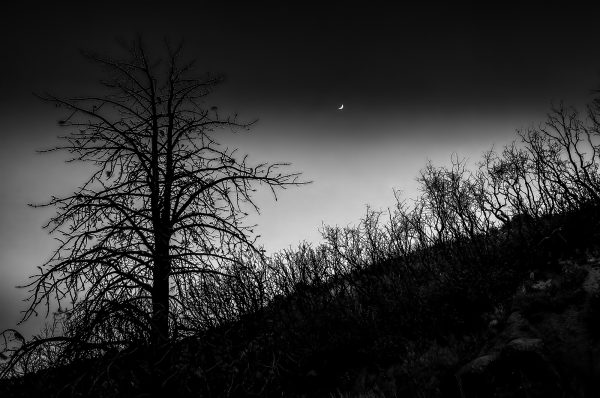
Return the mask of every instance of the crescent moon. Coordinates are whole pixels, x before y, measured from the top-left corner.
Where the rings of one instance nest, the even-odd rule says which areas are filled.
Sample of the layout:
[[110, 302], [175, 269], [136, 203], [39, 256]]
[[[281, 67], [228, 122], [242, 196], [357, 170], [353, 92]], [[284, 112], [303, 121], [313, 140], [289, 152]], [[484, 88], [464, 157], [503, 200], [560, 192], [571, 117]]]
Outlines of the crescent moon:
[[343, 103], [338, 109], [338, 110], [342, 110], [344, 107]]

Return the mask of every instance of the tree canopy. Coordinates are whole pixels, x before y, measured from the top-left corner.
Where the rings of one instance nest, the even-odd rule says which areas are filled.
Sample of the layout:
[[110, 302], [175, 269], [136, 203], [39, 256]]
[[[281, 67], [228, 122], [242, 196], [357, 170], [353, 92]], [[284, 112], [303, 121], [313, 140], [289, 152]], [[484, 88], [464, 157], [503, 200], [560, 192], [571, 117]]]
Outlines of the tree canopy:
[[141, 341], [158, 346], [167, 342], [174, 331], [190, 329], [189, 300], [202, 298], [202, 291], [216, 281], [240, 278], [240, 270], [251, 265], [243, 259], [262, 255], [252, 228], [246, 221], [247, 211], [258, 210], [252, 195], [260, 185], [269, 187], [275, 196], [278, 189], [301, 184], [299, 174], [284, 171], [288, 163], [251, 163], [236, 150], [218, 144], [218, 134], [225, 130], [247, 131], [254, 122], [239, 122], [237, 115], [223, 116], [217, 107], [207, 105], [207, 97], [223, 79], [209, 74], [199, 77], [192, 62], [186, 61], [182, 46], [173, 47], [166, 43], [163, 57], [154, 57], [139, 39], [127, 48], [127, 56], [121, 59], [86, 53], [87, 57], [104, 68], [106, 74], [96, 95], [65, 98], [47, 94], [41, 98], [67, 111], [59, 123], [68, 133], [60, 137], [60, 144], [42, 152], [67, 151], [70, 155], [69, 162], [84, 162], [94, 169], [88, 180], [74, 192], [65, 196], [52, 196], [48, 202], [32, 206], [56, 208], [57, 212], [44, 227], [60, 242], [54, 253], [27, 285], [30, 289], [29, 306], [23, 316], [25, 321], [45, 306], [46, 316], [56, 302], [62, 315], [62, 335], [52, 337], [54, 343], [81, 352]]

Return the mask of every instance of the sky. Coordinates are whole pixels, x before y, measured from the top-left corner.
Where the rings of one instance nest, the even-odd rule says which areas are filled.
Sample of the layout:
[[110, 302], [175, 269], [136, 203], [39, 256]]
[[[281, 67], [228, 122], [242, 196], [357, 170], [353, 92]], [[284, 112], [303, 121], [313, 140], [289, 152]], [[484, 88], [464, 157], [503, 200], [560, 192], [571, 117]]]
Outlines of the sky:
[[[291, 161], [290, 171], [300, 171], [312, 184], [280, 192], [276, 203], [268, 192], [259, 192], [256, 198], [262, 214], [252, 216], [267, 252], [282, 250], [303, 240], [318, 243], [320, 226], [355, 224], [364, 213], [366, 204], [378, 209], [393, 205], [393, 189], [402, 189], [408, 198], [416, 196], [416, 177], [428, 160], [439, 165], [447, 163], [454, 153], [475, 163], [490, 146], [500, 147], [515, 138], [515, 130], [543, 121], [553, 101], [581, 106], [592, 99], [591, 90], [600, 87], [600, 28], [596, 22], [597, 10], [565, 4], [511, 7], [503, 6], [477, 8], [426, 3], [379, 7], [376, 2], [354, 6], [339, 2], [315, 5], [305, 2], [281, 2], [275, 6], [198, 1], [193, 3], [162, 2], [96, 3], [85, 4], [55, 2], [7, 6], [0, 32], [2, 59], [0, 63], [0, 291], [0, 330], [14, 326], [25, 306], [26, 291], [14, 287], [25, 282], [50, 255], [55, 243], [40, 226], [54, 213], [51, 209], [31, 209], [26, 204], [43, 202], [53, 194], [70, 193], [87, 174], [86, 168], [64, 164], [61, 154], [42, 155], [35, 152], [53, 145], [61, 132], [56, 123], [63, 113], [38, 99], [31, 93], [50, 93], [67, 96], [95, 93], [100, 70], [78, 55], [81, 48], [108, 54], [120, 54], [116, 41], [141, 35], [150, 48], [159, 49], [164, 37], [175, 42], [183, 39], [188, 56], [197, 59], [199, 70], [225, 74], [226, 81], [212, 96], [215, 106], [238, 113], [243, 120], [259, 119], [249, 134], [222, 137], [248, 155], [251, 161]], [[34, 321], [20, 330], [31, 333], [40, 322]]]

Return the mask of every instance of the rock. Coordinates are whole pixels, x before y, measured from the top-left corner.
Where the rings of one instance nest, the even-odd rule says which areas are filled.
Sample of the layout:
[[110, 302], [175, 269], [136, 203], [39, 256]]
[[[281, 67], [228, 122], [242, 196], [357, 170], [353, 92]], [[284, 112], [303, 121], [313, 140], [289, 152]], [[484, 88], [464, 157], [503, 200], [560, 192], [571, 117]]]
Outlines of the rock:
[[538, 281], [531, 286], [532, 290], [537, 291], [543, 291], [549, 289], [552, 285], [552, 280], [550, 277], [550, 279]]
[[541, 352], [543, 345], [543, 341], [538, 338], [518, 338], [511, 341], [506, 345], [505, 350], [513, 350], [523, 352]]
[[[561, 384], [559, 375], [554, 366], [545, 353], [542, 339], [529, 337], [516, 337], [506, 343], [496, 345], [492, 351], [473, 360], [461, 368], [456, 374], [456, 378], [461, 398], [482, 397], [561, 397], [564, 391]], [[515, 315], [513, 319], [512, 335], [523, 325], [519, 316]]]
[[456, 374], [456, 378], [459, 389], [460, 395], [462, 398], [474, 396], [475, 397], [481, 396], [477, 394], [483, 393], [486, 389], [486, 385], [490, 383], [488, 379], [490, 372], [490, 368], [494, 362], [496, 362], [499, 356], [499, 353], [491, 353], [478, 357], [462, 367]]
[[497, 360], [499, 355], [496, 353], [492, 353], [490, 354], [484, 355], [473, 360], [459, 370], [457, 377], [462, 375], [473, 374], [480, 374], [484, 372], [488, 367], [491, 363]]
[[509, 342], [519, 338], [534, 338], [538, 335], [528, 320], [518, 311], [513, 311], [506, 321], [503, 329], [498, 336], [492, 343], [488, 351], [492, 350], [499, 351], [503, 346]]
[[588, 267], [589, 272], [583, 284], [583, 288], [588, 294], [592, 294], [596, 293], [599, 289], [600, 283], [600, 269], [595, 267]]

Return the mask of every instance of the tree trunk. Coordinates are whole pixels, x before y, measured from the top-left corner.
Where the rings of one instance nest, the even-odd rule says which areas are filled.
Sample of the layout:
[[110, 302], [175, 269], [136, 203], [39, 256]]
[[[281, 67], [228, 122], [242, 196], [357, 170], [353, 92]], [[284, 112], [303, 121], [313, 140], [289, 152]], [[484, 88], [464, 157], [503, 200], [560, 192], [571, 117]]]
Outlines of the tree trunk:
[[169, 275], [170, 271], [169, 254], [169, 247], [168, 243], [165, 244], [164, 237], [157, 240], [157, 245], [156, 260], [154, 264], [153, 275], [152, 310], [151, 341], [152, 346], [157, 348], [168, 342], [169, 338]]

